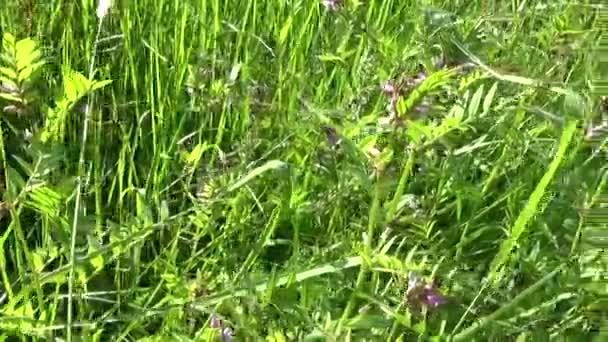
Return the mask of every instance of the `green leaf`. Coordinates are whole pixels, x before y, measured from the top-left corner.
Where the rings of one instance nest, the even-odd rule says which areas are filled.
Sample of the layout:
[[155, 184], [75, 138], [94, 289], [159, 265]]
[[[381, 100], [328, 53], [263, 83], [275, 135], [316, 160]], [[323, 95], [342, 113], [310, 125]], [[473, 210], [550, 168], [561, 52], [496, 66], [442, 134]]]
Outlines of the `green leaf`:
[[323, 54], [325, 55], [320, 55], [319, 58], [322, 62], [337, 62], [344, 63], [344, 59], [342, 57], [332, 54]]
[[452, 341], [456, 342], [465, 341], [471, 341], [477, 332], [483, 329], [490, 323], [498, 319], [503, 315], [514, 308], [526, 298], [541, 289], [549, 281], [558, 274], [564, 271], [564, 265], [561, 265], [551, 272], [523, 291], [518, 294], [510, 301], [504, 304], [499, 309], [488, 315], [480, 318], [471, 326], [454, 336], [453, 337]]
[[414, 144], [419, 144], [426, 138], [432, 136], [432, 127], [430, 127], [421, 122], [415, 121], [408, 122], [408, 127], [406, 132], [407, 136], [411, 139]]
[[16, 96], [4, 93], [0, 93], [0, 98], [2, 98], [11, 101], [17, 102], [19, 103], [23, 103], [23, 100]]
[[34, 63], [40, 56], [40, 51], [37, 49], [36, 44], [33, 40], [28, 38], [29, 39], [20, 40], [16, 45], [16, 55], [17, 69], [20, 70]]
[[286, 163], [278, 160], [273, 160], [268, 162], [262, 166], [256, 168], [249, 173], [234, 184], [228, 188], [228, 192], [231, 192], [243, 186], [249, 182], [253, 179], [269, 171], [285, 169], [289, 166]]
[[365, 330], [378, 329], [385, 329], [390, 328], [392, 324], [392, 320], [387, 319], [385, 316], [378, 314], [360, 314], [347, 321], [346, 327], [353, 329], [361, 329]]
[[484, 85], [482, 84], [476, 91], [472, 97], [468, 105], [467, 112], [469, 116], [476, 116], [477, 113], [481, 102], [482, 94], [483, 96]]
[[483, 115], [487, 114], [488, 113], [490, 109], [495, 95], [497, 90], [498, 84], [498, 82], [494, 82], [494, 83], [486, 95], [486, 96], [483, 103]]
[[79, 91], [78, 86], [75, 80], [68, 78], [65, 83], [64, 88], [64, 95], [66, 99], [70, 102], [75, 102], [78, 100], [79, 96]]
[[548, 170], [545, 173], [530, 196], [526, 205], [517, 218], [511, 230], [510, 237], [503, 241], [498, 253], [492, 262], [488, 277], [493, 285], [497, 282], [504, 267], [511, 257], [511, 254], [520, 242], [520, 238], [527, 229], [529, 223], [536, 215], [540, 214], [539, 209], [540, 202], [544, 195], [547, 188], [553, 179], [561, 163], [566, 156], [566, 151], [572, 141], [577, 129], [577, 121], [573, 120], [568, 122], [562, 134], [558, 150], [551, 163]]
[[17, 79], [17, 74], [12, 68], [0, 67], [0, 74], [1, 74], [9, 79], [13, 81]]
[[40, 272], [42, 271], [44, 267], [44, 263], [42, 255], [38, 252], [37, 251], [32, 253], [31, 254], [32, 259], [35, 269], [36, 272]]
[[321, 332], [319, 331], [313, 331], [313, 332], [306, 335], [303, 339], [304, 342], [323, 342], [327, 340], [326, 336]]
[[402, 98], [398, 101], [397, 106], [399, 115], [407, 115], [427, 94], [439, 88], [448, 82], [455, 74], [454, 70], [441, 70], [431, 74], [409, 94], [408, 98]]
[[39, 62], [35, 63], [24, 68], [19, 71], [18, 80], [19, 82], [23, 82], [29, 79], [41, 66], [45, 64], [44, 60]]
[[13, 48], [14, 48], [15, 44], [15, 37], [11, 34], [7, 32], [3, 36], [3, 47], [8, 49]]
[[64, 75], [64, 96], [70, 103], [74, 103], [86, 95], [91, 87], [92, 82], [88, 80], [85, 76], [77, 72], [71, 71], [67, 71]]
[[242, 67], [242, 63], [236, 63], [232, 68], [228, 78], [228, 82], [232, 84], [233, 83], [237, 80], [239, 74]]
[[88, 90], [89, 92], [92, 91], [100, 89], [112, 83], [114, 81], [110, 80], [106, 80], [102, 81], [95, 81], [92, 85]]
[[289, 33], [290, 29], [292, 25], [292, 17], [290, 16], [287, 20], [285, 24], [283, 26], [280, 31], [279, 37], [279, 41], [280, 45], [283, 45]]
[[186, 153], [186, 161], [190, 166], [194, 166], [198, 163], [201, 158], [203, 154], [210, 147], [205, 143], [201, 144], [197, 144], [194, 149], [190, 153]]

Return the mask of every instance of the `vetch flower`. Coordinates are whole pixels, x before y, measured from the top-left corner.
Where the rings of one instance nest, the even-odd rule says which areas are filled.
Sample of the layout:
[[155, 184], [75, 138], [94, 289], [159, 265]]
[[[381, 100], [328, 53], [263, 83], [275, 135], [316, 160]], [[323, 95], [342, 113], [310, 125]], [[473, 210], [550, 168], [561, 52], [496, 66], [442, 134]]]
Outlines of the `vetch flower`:
[[333, 128], [328, 126], [324, 126], [323, 129], [325, 133], [327, 139], [331, 147], [332, 146], [333, 147], [337, 145], [341, 142], [341, 140], [338, 135], [336, 130]]
[[232, 330], [228, 327], [222, 329], [222, 342], [228, 342], [233, 341], [234, 334]]
[[437, 288], [437, 287], [434, 281], [433, 283], [425, 285], [424, 290], [424, 295], [423, 302], [427, 305], [433, 308], [436, 308], [446, 303], [446, 299]]
[[221, 321], [217, 316], [213, 315], [211, 318], [210, 323], [210, 327], [214, 329], [218, 329], [221, 328]]
[[111, 6], [111, 0], [99, 0], [98, 6], [96, 12], [98, 19], [102, 20], [107, 14]]
[[437, 281], [427, 282], [418, 275], [412, 271], [409, 275], [408, 284], [408, 288], [406, 294], [407, 300], [410, 305], [418, 307], [422, 305], [432, 308], [436, 308], [446, 303], [446, 297], [439, 291]]
[[395, 85], [394, 84], [390, 82], [386, 82], [382, 87], [383, 91], [388, 95], [394, 95], [397, 93], [397, 89]]
[[[210, 328], [215, 329], [220, 332], [221, 341], [224, 342], [228, 342], [233, 341], [234, 334], [232, 329], [229, 327], [224, 326], [224, 325], [222, 321], [217, 315], [213, 314], [210, 319]], [[223, 325], [224, 327], [222, 328]]]

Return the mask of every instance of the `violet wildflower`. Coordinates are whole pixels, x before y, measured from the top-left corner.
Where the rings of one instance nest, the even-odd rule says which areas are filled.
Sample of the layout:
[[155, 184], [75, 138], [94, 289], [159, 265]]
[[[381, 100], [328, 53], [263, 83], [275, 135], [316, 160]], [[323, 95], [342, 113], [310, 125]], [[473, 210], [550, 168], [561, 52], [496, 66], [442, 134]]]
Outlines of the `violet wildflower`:
[[221, 327], [221, 321], [217, 316], [213, 315], [212, 316], [210, 322], [210, 327], [216, 329], [222, 328]]
[[327, 139], [332, 147], [337, 145], [340, 143], [340, 139], [338, 135], [336, 130], [333, 128], [328, 126], [324, 126], [323, 129], [325, 133]]
[[223, 329], [222, 328], [221, 341], [224, 342], [228, 342], [233, 341], [234, 334], [232, 330], [228, 327], [227, 327]]
[[408, 287], [406, 295], [408, 302], [412, 305], [417, 306], [424, 305], [431, 308], [436, 308], [446, 303], [446, 297], [439, 291], [437, 282], [433, 281], [429, 283], [425, 281], [415, 273], [410, 273], [408, 281]]
[[383, 91], [388, 95], [392, 95], [393, 96], [397, 93], [397, 89], [394, 84], [390, 82], [386, 82], [382, 87]]
[[210, 327], [213, 329], [217, 329], [220, 333], [221, 341], [224, 342], [229, 342], [233, 341], [234, 334], [232, 329], [229, 327], [224, 326], [223, 322], [222, 321], [219, 317], [214, 314], [214, 315], [211, 316], [210, 321]]
[[446, 303], [445, 297], [441, 294], [437, 288], [435, 283], [430, 284], [426, 284], [424, 288], [424, 300], [425, 304], [433, 308], [436, 308]]

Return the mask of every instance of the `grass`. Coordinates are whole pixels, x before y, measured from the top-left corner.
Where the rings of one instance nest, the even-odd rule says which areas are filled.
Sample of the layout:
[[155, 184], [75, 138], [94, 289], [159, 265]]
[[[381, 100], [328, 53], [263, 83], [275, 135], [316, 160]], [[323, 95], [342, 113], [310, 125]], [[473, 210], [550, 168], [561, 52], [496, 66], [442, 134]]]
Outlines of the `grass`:
[[[598, 123], [603, 110], [589, 83], [604, 73], [593, 52], [599, 41], [599, 8], [579, 2], [497, 1], [269, 1], [169, 0], [115, 1], [102, 21], [96, 14], [96, 1], [5, 1], [0, 11], [0, 26], [3, 30], [0, 161], [0, 341], [219, 340], [254, 341], [499, 341], [590, 340], [597, 337], [605, 311], [602, 251], [590, 247], [588, 228], [602, 225], [588, 210], [602, 207], [606, 178], [602, 133], [586, 140], [586, 133]], [[435, 279], [445, 302], [436, 308], [415, 295], [415, 274], [420, 284]]]

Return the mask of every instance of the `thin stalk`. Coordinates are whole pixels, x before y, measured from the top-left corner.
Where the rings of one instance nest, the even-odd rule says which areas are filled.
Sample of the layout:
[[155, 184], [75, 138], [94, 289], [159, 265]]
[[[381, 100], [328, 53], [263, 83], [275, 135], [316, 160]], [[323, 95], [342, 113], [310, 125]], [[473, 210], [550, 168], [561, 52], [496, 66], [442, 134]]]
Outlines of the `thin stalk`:
[[470, 341], [477, 332], [481, 330], [493, 321], [494, 321], [510, 310], [516, 307], [521, 301], [541, 288], [550, 280], [564, 269], [564, 264], [542, 278], [534, 284], [519, 294], [510, 302], [506, 304], [491, 314], [480, 319], [474, 324], [460, 333], [454, 336], [452, 341], [456, 342], [461, 341]]
[[[380, 183], [379, 179], [376, 179], [374, 194], [369, 220], [367, 235], [364, 247], [364, 254], [368, 259], [372, 256], [373, 247], [372, 242], [374, 238], [378, 224], [378, 216], [380, 209]], [[353, 311], [357, 300], [357, 294], [361, 289], [369, 272], [369, 266], [365, 261], [361, 265], [354, 290], [339, 322], [336, 329], [336, 336], [339, 336], [345, 321], [349, 318]]]
[[[85, 112], [85, 119], [83, 125], [82, 141], [79, 158], [76, 192], [74, 211], [74, 215], [71, 233], [70, 252], [70, 265], [68, 279], [68, 296], [67, 323], [66, 327], [67, 331], [66, 342], [72, 342], [73, 310], [73, 294], [74, 276], [76, 244], [78, 221], [78, 215], [80, 210], [80, 206], [82, 187], [82, 175], [84, 171], [86, 144], [87, 146], [88, 125], [91, 116], [92, 96], [89, 96]], [[89, 67], [89, 80], [93, 79], [97, 46], [103, 22], [103, 16], [99, 21], [93, 50], [91, 60]]]
[[[7, 238], [9, 233], [10, 229], [3, 234], [4, 235], [0, 240], [0, 271], [3, 283], [4, 283], [4, 289], [8, 295], [9, 299], [13, 297], [13, 294], [9, 279], [8, 274], [6, 270], [5, 254], [3, 245]], [[4, 176], [5, 190], [9, 194], [9, 180], [8, 167], [6, 161], [6, 157], [4, 143], [4, 138], [2, 125], [2, 121], [0, 121], [0, 159], [3, 172]]]

